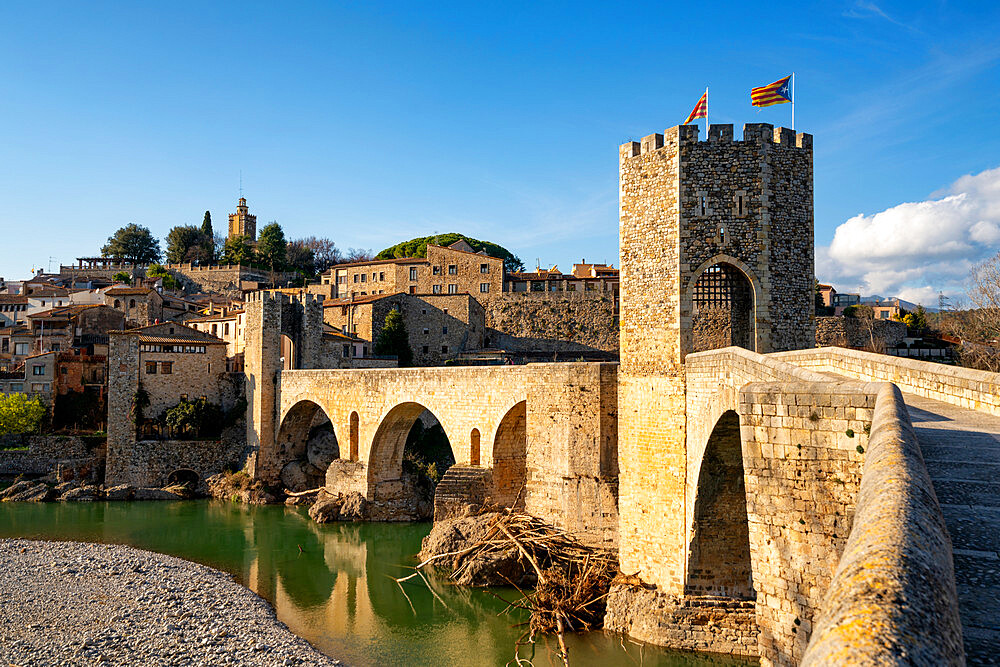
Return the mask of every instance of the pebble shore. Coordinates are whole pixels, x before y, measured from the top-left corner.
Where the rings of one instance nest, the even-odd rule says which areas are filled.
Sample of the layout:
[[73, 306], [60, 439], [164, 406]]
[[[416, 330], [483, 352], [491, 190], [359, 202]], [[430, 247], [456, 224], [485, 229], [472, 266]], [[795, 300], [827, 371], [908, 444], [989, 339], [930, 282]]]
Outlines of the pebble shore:
[[120, 545], [0, 539], [0, 664], [20, 667], [58, 665], [132, 665], [155, 666], [219, 665], [279, 665], [314, 666], [341, 665], [289, 631], [265, 601], [218, 570], [173, 557]]

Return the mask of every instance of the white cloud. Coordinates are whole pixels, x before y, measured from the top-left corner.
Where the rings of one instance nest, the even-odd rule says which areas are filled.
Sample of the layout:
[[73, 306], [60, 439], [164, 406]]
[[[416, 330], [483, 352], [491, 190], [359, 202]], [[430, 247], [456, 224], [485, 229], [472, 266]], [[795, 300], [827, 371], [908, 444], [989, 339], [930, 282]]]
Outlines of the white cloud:
[[973, 264], [997, 252], [1000, 241], [1000, 167], [961, 177], [934, 199], [903, 203], [872, 215], [858, 214], [836, 228], [831, 246], [817, 248], [816, 261], [818, 278], [849, 290], [860, 289], [865, 292], [899, 296], [908, 300], [930, 304], [938, 290], [953, 294], [959, 291]]

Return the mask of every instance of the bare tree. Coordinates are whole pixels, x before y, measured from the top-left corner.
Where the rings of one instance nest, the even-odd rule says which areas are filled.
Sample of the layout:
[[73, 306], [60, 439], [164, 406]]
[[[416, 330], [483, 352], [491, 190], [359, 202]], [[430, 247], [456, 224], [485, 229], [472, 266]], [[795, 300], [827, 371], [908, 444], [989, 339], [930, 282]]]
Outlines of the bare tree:
[[374, 259], [371, 249], [352, 248], [348, 248], [346, 256], [344, 256], [343, 263], [364, 262], [370, 261]]
[[942, 330], [962, 340], [957, 350], [959, 363], [966, 367], [1000, 373], [1000, 252], [997, 255], [973, 267], [969, 275], [968, 288], [969, 308], [963, 308], [961, 303], [941, 317]]
[[334, 242], [328, 238], [311, 236], [306, 238], [300, 239], [296, 242], [313, 252], [313, 265], [316, 273], [322, 273], [329, 269], [330, 267], [343, 261], [343, 256], [341, 252]]

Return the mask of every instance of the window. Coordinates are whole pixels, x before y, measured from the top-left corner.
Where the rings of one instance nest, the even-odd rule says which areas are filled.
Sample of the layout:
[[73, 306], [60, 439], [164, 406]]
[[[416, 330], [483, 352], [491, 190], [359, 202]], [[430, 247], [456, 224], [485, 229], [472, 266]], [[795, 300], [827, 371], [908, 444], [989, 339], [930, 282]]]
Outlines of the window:
[[531, 281], [531, 291], [536, 292], [540, 292], [544, 291], [544, 283], [541, 281]]
[[60, 369], [61, 374], [64, 375], [68, 375], [68, 368], [64, 366], [63, 365]]
[[442, 334], [445, 335], [448, 333], [448, 328], [447, 326], [443, 326], [442, 329]]
[[224, 335], [228, 336], [230, 332], [230, 324], [225, 322], [224, 327]]
[[442, 345], [441, 348], [441, 353], [443, 354], [447, 354], [448, 352], [448, 346], [446, 345]]
[[423, 333], [424, 335], [428, 335], [429, 333], [429, 328], [425, 328], [427, 327], [423, 328]]
[[426, 315], [427, 313], [426, 307], [421, 309], [421, 314]]
[[342, 356], [345, 357], [349, 357], [350, 355], [350, 346], [349, 344], [345, 344], [341, 347], [343, 347], [343, 351]]
[[456, 294], [458, 290], [457, 288], [458, 288], [457, 284], [449, 284], [448, 287], [448, 293], [451, 294]]
[[0, 351], [5, 352], [9, 352], [9, 338], [4, 338], [0, 343]]
[[432, 290], [433, 294], [438, 294], [442, 293], [442, 286], [440, 285], [433, 285]]
[[14, 354], [21, 356], [29, 354], [29, 343], [15, 343], [14, 348]]
[[734, 207], [734, 215], [737, 217], [745, 217], [748, 213], [748, 204], [746, 191], [740, 190], [733, 195]]
[[457, 275], [457, 265], [449, 265], [448, 268], [448, 274], [451, 275]]
[[383, 281], [385, 280], [385, 276], [384, 272], [379, 272], [379, 281]]
[[131, 299], [129, 302], [129, 308], [134, 308], [136, 304], [136, 303], [135, 299]]
[[415, 267], [410, 267], [409, 274], [409, 278], [412, 282], [417, 280], [417, 268]]
[[11, 392], [18, 393], [23, 392], [24, 387], [23, 383], [12, 383], [10, 386]]
[[61, 348], [61, 344], [59, 343], [51, 343], [50, 350], [53, 351], [59, 351]]
[[211, 331], [213, 335], [217, 335], [218, 331], [217, 332], [218, 325], [216, 324], [212, 324], [211, 327]]
[[591, 282], [587, 282], [586, 284], [585, 282], [585, 291], [596, 291], [596, 284]]
[[31, 386], [31, 391], [34, 392], [40, 392], [45, 391], [45, 389], [46, 385], [38, 383], [33, 383]]
[[367, 278], [367, 274], [360, 274], [360, 282], [365, 283]]
[[697, 212], [698, 216], [703, 217], [707, 216], [707, 192], [703, 191], [699, 191], [697, 194], [698, 198], [697, 208]]
[[724, 227], [720, 227], [719, 230], [719, 235], [720, 245], [725, 245], [726, 243], [726, 231]]
[[45, 376], [45, 366], [40, 364], [35, 364], [32, 368], [32, 376]]
[[172, 374], [172, 362], [168, 361], [160, 362], [160, 370], [161, 374]]
[[489, 265], [486, 263], [484, 263], [480, 265], [480, 273], [481, 273], [485, 274], [489, 272]]
[[341, 275], [337, 277], [337, 280], [338, 284], [346, 284], [347, 282], [347, 276], [345, 275]]
[[146, 375], [152, 375], [157, 373], [157, 362], [153, 361], [150, 361], [145, 363], [146, 369]]
[[443, 311], [443, 312], [446, 316], [448, 313], [448, 308], [444, 308]]
[[373, 272], [372, 275], [372, 280], [373, 282], [376, 281], [376, 276], [377, 276], [376, 272]]
[[113, 305], [114, 308], [120, 308], [121, 304], [120, 300], [116, 299], [115, 298]]
[[422, 353], [424, 354], [428, 354], [429, 352], [429, 346], [425, 345], [423, 346], [422, 347]]
[[432, 275], [440, 275], [441, 271], [441, 267], [435, 265], [432, 269]]
[[356, 283], [360, 282], [359, 281], [359, 276], [358, 274], [354, 274], [353, 278], [353, 282]]
[[416, 287], [414, 286], [410, 286], [409, 289], [409, 294], [416, 294]]

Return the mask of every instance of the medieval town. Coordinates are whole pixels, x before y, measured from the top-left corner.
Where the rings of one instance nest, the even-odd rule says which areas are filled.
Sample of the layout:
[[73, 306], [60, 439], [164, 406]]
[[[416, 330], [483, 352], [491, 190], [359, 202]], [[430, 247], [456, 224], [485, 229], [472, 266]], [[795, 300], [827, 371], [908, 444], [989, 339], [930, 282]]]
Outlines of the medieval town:
[[[147, 223], [140, 209], [87, 231], [65, 259], [47, 255], [22, 274], [22, 251], [0, 256], [0, 523], [0, 661], [12, 665], [935, 665], [1000, 665], [1000, 206], [974, 199], [996, 196], [1000, 168], [963, 176], [940, 197], [848, 219], [831, 234], [818, 220], [834, 132], [794, 128], [794, 74], [753, 88], [745, 103], [764, 111], [756, 122], [715, 122], [707, 88], [684, 119], [644, 109], [619, 130], [634, 137], [595, 145], [604, 170], [617, 168], [617, 213], [598, 227], [617, 246], [564, 244], [543, 264], [536, 246], [504, 227], [391, 225], [354, 237], [337, 225], [258, 222], [259, 207], [273, 209], [266, 186], [208, 195], [180, 221]], [[855, 232], [888, 253], [890, 220], [909, 215], [904, 237], [953, 223], [952, 203], [971, 217], [955, 283], [917, 291], [876, 252], [864, 280], [849, 279], [843, 239]], [[41, 230], [1, 210], [7, 245], [16, 247]]]

